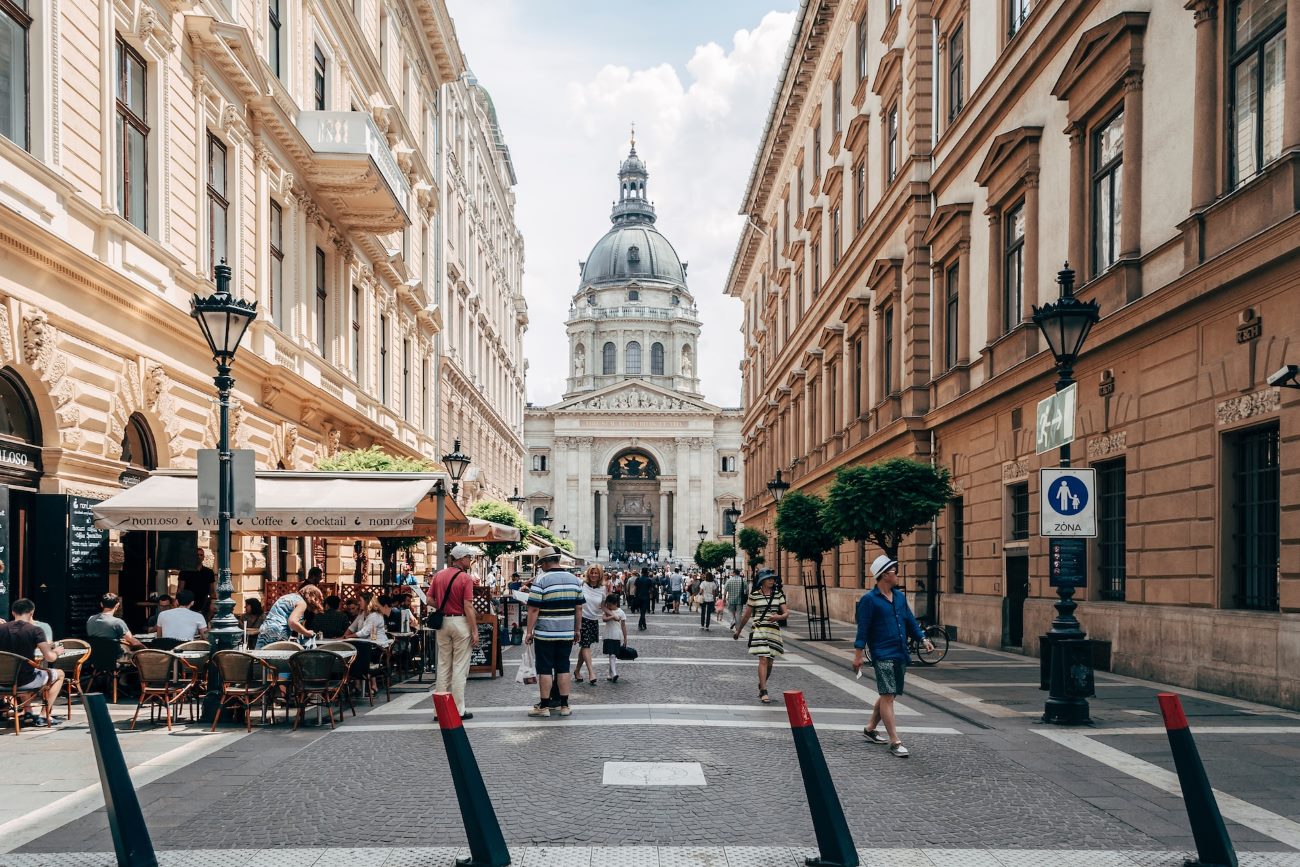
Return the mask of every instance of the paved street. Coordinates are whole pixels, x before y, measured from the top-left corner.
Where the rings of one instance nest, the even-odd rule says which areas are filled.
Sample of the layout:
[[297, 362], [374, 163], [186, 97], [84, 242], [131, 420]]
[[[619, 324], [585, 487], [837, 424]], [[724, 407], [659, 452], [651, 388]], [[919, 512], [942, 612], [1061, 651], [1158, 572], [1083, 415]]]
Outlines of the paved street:
[[[837, 641], [817, 643], [798, 640], [804, 625], [795, 618], [786, 660], [775, 669], [772, 707], [759, 705], [754, 666], [721, 625], [705, 634], [686, 613], [653, 616], [649, 633], [631, 635], [643, 658], [622, 666], [619, 684], [601, 683], [577, 687], [571, 719], [531, 720], [523, 714], [534, 693], [513, 682], [518, 648], [507, 649], [506, 679], [471, 681], [468, 699], [475, 719], [465, 725], [517, 864], [793, 864], [815, 839], [779, 691], [804, 690], [854, 836], [867, 864], [1177, 864], [1193, 845], [1154, 698], [1159, 686], [1099, 672], [1094, 728], [1063, 731], [1035, 722], [1044, 696], [1037, 690], [1037, 661], [958, 645], [938, 667], [912, 667], [899, 719], [913, 758], [903, 761], [862, 740], [860, 731], [875, 693], [847, 668], [849, 626], [836, 624]], [[465, 840], [426, 686], [411, 684], [374, 709], [365, 708], [336, 730], [277, 726], [245, 735], [233, 725], [212, 736], [193, 725], [123, 734], [153, 838], [165, 864], [446, 864]], [[1258, 854], [1242, 864], [1300, 864], [1300, 784], [1294, 771], [1300, 750], [1300, 717], [1236, 700], [1184, 693], [1184, 703], [1239, 851]], [[0, 739], [0, 764], [21, 770], [0, 780], [2, 864], [112, 864], [107, 819], [99, 804], [90, 747], [79, 708], [70, 726]], [[609, 763], [673, 763], [677, 766], [630, 771]]]

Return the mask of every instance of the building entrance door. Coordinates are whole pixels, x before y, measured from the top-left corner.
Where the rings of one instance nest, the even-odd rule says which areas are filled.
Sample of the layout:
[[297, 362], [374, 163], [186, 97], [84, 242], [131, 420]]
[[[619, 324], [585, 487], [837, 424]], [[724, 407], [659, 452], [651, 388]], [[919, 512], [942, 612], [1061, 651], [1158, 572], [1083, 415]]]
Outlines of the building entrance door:
[[624, 527], [624, 547], [627, 552], [642, 553], [644, 548], [643, 533], [643, 528], [638, 525], [630, 525]]
[[1006, 559], [1007, 596], [1004, 623], [1004, 643], [1009, 646], [1020, 647], [1023, 643], [1024, 621], [1024, 605], [1029, 592], [1028, 556], [1011, 556]]

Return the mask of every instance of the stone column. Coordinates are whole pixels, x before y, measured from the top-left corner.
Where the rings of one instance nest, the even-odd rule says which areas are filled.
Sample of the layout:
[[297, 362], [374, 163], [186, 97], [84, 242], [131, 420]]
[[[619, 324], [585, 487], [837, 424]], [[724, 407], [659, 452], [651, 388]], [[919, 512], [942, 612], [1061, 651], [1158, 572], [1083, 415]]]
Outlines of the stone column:
[[1289, 0], [1287, 5], [1284, 109], [1283, 152], [1300, 148], [1300, 0]]
[[667, 542], [672, 532], [672, 528], [669, 523], [669, 492], [661, 481], [659, 500], [658, 539], [659, 555], [661, 559], [667, 557]]
[[674, 551], [676, 556], [689, 558], [691, 551], [687, 546], [692, 500], [689, 489], [689, 481], [691, 473], [690, 458], [690, 440], [685, 437], [677, 437], [676, 442], [676, 486], [673, 517]]
[[[1069, 261], [1081, 278], [1086, 279], [1090, 271], [1085, 250], [1088, 190], [1090, 185], [1087, 178], [1085, 138], [1082, 124], [1071, 123], [1066, 131], [1069, 139], [1070, 159], [1070, 198], [1069, 229], [1067, 253]], [[1126, 161], [1124, 167], [1126, 179], [1130, 167]]]
[[550, 512], [552, 519], [551, 530], [558, 535], [559, 529], [567, 523], [569, 506], [568, 485], [569, 439], [565, 437], [555, 437], [551, 462], [553, 482], [553, 503]]
[[1035, 172], [1025, 176], [1023, 180], [1025, 199], [1026, 236], [1024, 246], [1024, 283], [1022, 291], [1022, 307], [1019, 318], [1022, 323], [1032, 317], [1032, 306], [1039, 303], [1038, 288], [1039, 246], [1041, 242], [1039, 215], [1039, 175]]
[[1005, 318], [1003, 308], [1005, 301], [1002, 283], [1003, 247], [1001, 213], [994, 208], [987, 212], [989, 223], [989, 271], [987, 288], [988, 298], [988, 329], [987, 342], [991, 344], [1003, 334], [1003, 325]]
[[593, 438], [581, 436], [578, 441], [577, 483], [578, 487], [576, 525], [570, 524], [571, 536], [576, 542], [576, 552], [581, 556], [589, 556], [593, 553], [594, 530], [593, 526], [594, 518], [591, 511], [593, 502], [592, 491], [592, 450]]
[[714, 497], [715, 499], [715, 482], [719, 473], [718, 459], [712, 438], [700, 438], [695, 441], [700, 464], [699, 477], [701, 481], [700, 511], [702, 522], [708, 531], [710, 538], [716, 539], [719, 529], [716, 525]]
[[608, 546], [612, 544], [611, 540], [614, 540], [614, 534], [612, 498], [608, 488], [608, 482], [604, 483], [605, 496], [602, 502], [603, 524], [603, 534], [602, 544]]
[[1122, 192], [1122, 208], [1119, 258], [1137, 260], [1141, 254], [1141, 196], [1143, 149], [1143, 78], [1141, 72], [1132, 72], [1124, 78], [1124, 150]]
[[[948, 371], [946, 352], [947, 342], [947, 301], [949, 289], [947, 285], [947, 264], [931, 260], [931, 281], [935, 291], [931, 291], [932, 305], [931, 328], [932, 342], [932, 371], [935, 376]], [[959, 267], [959, 282], [961, 273], [966, 269], [963, 262]]]
[[970, 347], [970, 330], [972, 310], [971, 291], [971, 262], [969, 241], [962, 241], [958, 243], [959, 263], [959, 300], [957, 346], [957, 361], [962, 364], [968, 364], [971, 358]]
[[[1218, 0], [1188, 0], [1184, 7], [1194, 12], [1196, 33], [1192, 159], [1192, 211], [1199, 211], [1214, 201], [1217, 194], [1217, 155], [1221, 124], [1219, 115], [1217, 83], [1218, 69], [1217, 55], [1219, 38]], [[1296, 24], [1293, 14], [1288, 22], [1289, 27]], [[1289, 79], [1293, 84], [1297, 79]]]

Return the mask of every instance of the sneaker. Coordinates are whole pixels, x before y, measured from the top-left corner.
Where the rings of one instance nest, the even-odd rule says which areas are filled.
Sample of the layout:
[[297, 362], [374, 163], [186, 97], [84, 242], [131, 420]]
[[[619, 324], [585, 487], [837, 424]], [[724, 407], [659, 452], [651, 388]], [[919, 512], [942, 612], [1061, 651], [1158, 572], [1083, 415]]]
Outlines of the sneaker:
[[560, 706], [557, 710], [559, 716], [563, 717], [567, 717], [571, 715], [572, 711], [571, 707], [567, 706]]
[[473, 720], [473, 712], [467, 712], [460, 715], [461, 720], [464, 721]]
[[910, 754], [907, 748], [901, 743], [891, 744], [890, 751], [891, 755], [902, 758], [907, 758]]
[[864, 728], [863, 733], [864, 737], [871, 743], [884, 745], [889, 743], [888, 738], [877, 731]]
[[527, 712], [530, 717], [546, 718], [550, 717], [551, 713], [549, 707], [538, 705], [533, 707]]

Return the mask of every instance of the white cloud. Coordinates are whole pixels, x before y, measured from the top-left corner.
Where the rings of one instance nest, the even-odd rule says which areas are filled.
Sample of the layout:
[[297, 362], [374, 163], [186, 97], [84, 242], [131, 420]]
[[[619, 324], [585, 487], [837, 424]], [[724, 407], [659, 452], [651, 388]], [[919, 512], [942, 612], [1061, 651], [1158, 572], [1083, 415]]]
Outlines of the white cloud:
[[689, 285], [700, 306], [704, 326], [700, 346], [702, 387], [708, 400], [724, 405], [739, 405], [740, 303], [721, 292], [743, 220], [737, 213], [793, 23], [793, 12], [768, 12], [754, 28], [736, 31], [728, 48], [713, 42], [696, 46], [682, 74], [668, 61], [636, 69], [612, 63], [592, 69], [591, 54], [578, 46], [529, 44], [528, 32], [510, 32], [510, 24], [495, 16], [491, 23], [492, 42], [480, 44], [467, 36], [457, 9], [457, 26], [472, 67], [495, 99], [520, 178], [518, 219], [526, 244], [525, 292], [530, 306], [530, 328], [524, 345], [529, 362], [529, 399], [538, 405], [555, 401], [563, 390], [567, 368], [567, 345], [563, 324], [577, 281], [577, 264], [608, 228], [608, 206], [617, 193], [616, 168], [626, 152], [629, 123], [636, 122], [638, 151], [650, 169], [649, 190], [658, 210], [658, 227], [690, 265]]

